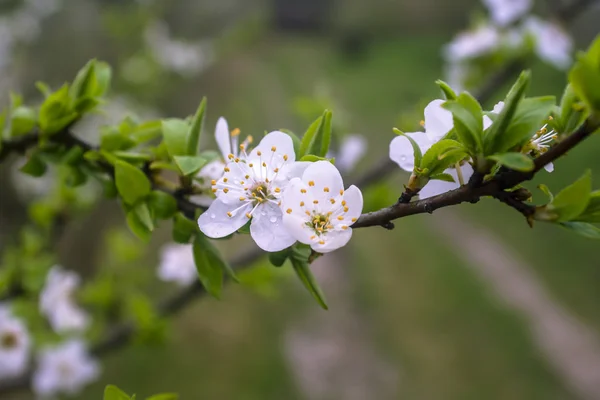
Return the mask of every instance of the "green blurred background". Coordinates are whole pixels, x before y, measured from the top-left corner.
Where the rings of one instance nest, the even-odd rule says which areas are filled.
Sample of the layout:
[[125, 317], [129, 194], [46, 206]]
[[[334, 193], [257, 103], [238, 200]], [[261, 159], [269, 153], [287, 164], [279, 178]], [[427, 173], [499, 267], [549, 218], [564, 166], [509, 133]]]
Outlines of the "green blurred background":
[[[479, 203], [400, 220], [392, 232], [377, 228], [356, 230], [351, 246], [319, 260], [313, 268], [329, 300], [330, 311], [322, 311], [287, 270], [263, 266], [242, 276], [246, 285], [230, 285], [219, 302], [205, 297], [174, 318], [164, 345], [135, 345], [106, 357], [102, 379], [78, 397], [98, 400], [105, 384], [112, 383], [142, 396], [164, 391], [178, 391], [184, 399], [591, 399], [600, 392], [600, 266], [598, 243], [541, 223], [530, 229], [518, 213], [490, 199]], [[166, 0], [162, 1], [66, 0], [58, 12], [39, 22], [41, 34], [32, 41], [16, 45], [1, 87], [19, 90], [29, 99], [38, 99], [33, 82], [41, 80], [56, 86], [68, 79], [90, 58], [107, 59], [115, 68], [114, 94], [129, 107], [160, 116], [185, 116], [193, 112], [202, 96], [209, 97], [208, 138], [218, 117], [224, 115], [231, 126], [253, 134], [285, 127], [300, 133], [321, 112], [298, 114], [298, 99], [324, 96], [349, 133], [363, 133], [370, 146], [355, 175], [386, 157], [393, 126], [409, 131], [418, 129], [419, 107], [439, 95], [434, 81], [442, 75], [441, 46], [467, 23], [471, 11], [484, 11], [477, 1], [297, 0]], [[107, 201], [81, 220], [69, 225], [59, 244], [62, 264], [88, 274], [107, 265], [99, 245], [104, 231], [122, 223], [119, 207]], [[192, 73], [171, 72], [155, 60], [144, 38], [149, 26], [160, 21], [177, 38], [210, 46], [210, 62]], [[557, 163], [555, 172], [537, 177], [555, 191], [577, 177], [588, 167], [600, 174], [598, 138], [594, 138]], [[24, 222], [26, 200], [17, 198], [3, 167], [0, 212], [1, 240], [6, 243]], [[541, 63], [533, 65], [533, 86], [529, 94], [560, 94], [565, 82], [565, 75]], [[578, 48], [584, 48], [598, 31], [598, 7], [577, 19], [571, 26]], [[154, 245], [148, 247], [139, 270], [153, 276], [157, 257]], [[20, 1], [0, 1], [0, 11], [8, 16]], [[547, 16], [553, 2], [536, 1], [535, 11]], [[400, 193], [404, 176], [398, 172], [389, 182]], [[535, 201], [544, 202], [542, 193], [531, 185]], [[169, 239], [168, 226], [153, 245]], [[157, 295], [176, 288], [165, 285], [156, 289]], [[29, 399], [27, 394], [14, 394], [5, 399]], [[236, 246], [223, 246], [229, 256], [238, 250]], [[500, 91], [488, 107], [503, 97]]]

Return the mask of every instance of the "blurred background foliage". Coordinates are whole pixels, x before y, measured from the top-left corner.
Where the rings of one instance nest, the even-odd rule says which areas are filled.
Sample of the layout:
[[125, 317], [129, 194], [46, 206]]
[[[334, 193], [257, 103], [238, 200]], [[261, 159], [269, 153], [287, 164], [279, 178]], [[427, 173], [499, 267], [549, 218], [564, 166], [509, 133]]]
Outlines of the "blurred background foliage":
[[[102, 379], [79, 397], [98, 400], [107, 382], [141, 395], [177, 390], [182, 398], [231, 399], [352, 399], [375, 398], [433, 399], [575, 399], [571, 385], [542, 350], [531, 317], [496, 292], [477, 264], [471, 266], [464, 256], [472, 244], [464, 228], [485, 228], [506, 253], [515, 257], [549, 294], [551, 300], [588, 326], [600, 342], [600, 269], [597, 243], [542, 223], [530, 230], [518, 214], [491, 199], [438, 212], [461, 220], [462, 225], [440, 228], [448, 220], [424, 215], [400, 220], [392, 232], [374, 228], [356, 232], [351, 246], [316, 263], [315, 270], [329, 299], [330, 311], [322, 312], [286, 270], [260, 265], [241, 274], [242, 285], [229, 285], [221, 301], [205, 298], [178, 315], [169, 325], [161, 324], [156, 340], [146, 340], [106, 357]], [[0, 79], [3, 97], [11, 88], [32, 102], [39, 98], [33, 83], [41, 79], [54, 87], [69, 79], [90, 57], [106, 60], [116, 69], [112, 93], [118, 105], [111, 112], [121, 114], [134, 108], [140, 115], [185, 116], [193, 113], [202, 95], [209, 99], [206, 141], [213, 145], [212, 130], [218, 117], [224, 115], [231, 126], [253, 134], [285, 127], [300, 132], [328, 106], [334, 110], [334, 120], [345, 132], [362, 134], [368, 139], [369, 152], [354, 174], [386, 157], [393, 125], [408, 131], [417, 130], [422, 106], [439, 95], [434, 81], [442, 75], [441, 46], [468, 23], [469, 10], [484, 12], [480, 3], [472, 0], [441, 1], [333, 0], [155, 0], [65, 0], [57, 12], [24, 29], [39, 29], [39, 36], [16, 44]], [[109, 200], [79, 214], [66, 225], [56, 244], [59, 262], [88, 276], [98, 273], [124, 278], [113, 290], [145, 290], [153, 301], [175, 289], [154, 279], [158, 254], [155, 249], [170, 238], [168, 226], [154, 237], [150, 246], [143, 247], [124, 230], [120, 207]], [[18, 196], [23, 180], [11, 181], [11, 165], [0, 166], [0, 249], [13, 242], [25, 221], [31, 192]], [[575, 179], [587, 166], [600, 173], [598, 140], [591, 140], [557, 163], [556, 172], [537, 177], [556, 190]], [[532, 94], [560, 94], [566, 76], [541, 63], [534, 64]], [[599, 8], [578, 18], [571, 26], [578, 48], [584, 48], [598, 31]], [[151, 43], [174, 38], [198, 50], [181, 65], [165, 65], [180, 54], [161, 54]], [[383, 204], [392, 202], [406, 176], [398, 173], [387, 188], [366, 195]], [[0, 14], [9, 17], [21, 0], [0, 1]], [[441, 232], [449, 230], [466, 240], [461, 247]], [[539, 1], [535, 9], [545, 16], [554, 2]], [[94, 141], [93, 122], [77, 132]], [[229, 256], [249, 243], [222, 245]], [[103, 294], [90, 290], [83, 293], [93, 304]], [[536, 200], [544, 201], [534, 182], [531, 186]], [[7, 399], [28, 399], [26, 394], [9, 395]], [[487, 106], [504, 97], [501, 91]]]

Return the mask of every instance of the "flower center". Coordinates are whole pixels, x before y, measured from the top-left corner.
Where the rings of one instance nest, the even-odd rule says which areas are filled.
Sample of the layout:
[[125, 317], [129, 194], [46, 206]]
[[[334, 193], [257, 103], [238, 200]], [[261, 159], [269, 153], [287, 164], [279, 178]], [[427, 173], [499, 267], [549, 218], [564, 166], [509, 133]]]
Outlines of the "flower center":
[[314, 230], [317, 235], [321, 235], [334, 227], [330, 224], [330, 215], [320, 214], [316, 214], [312, 216], [311, 221], [305, 223], [310, 228]]
[[16, 347], [18, 343], [18, 338], [16, 334], [12, 332], [5, 332], [0, 338], [0, 347], [4, 348], [5, 349], [11, 349]]
[[259, 202], [257, 203], [262, 203], [266, 201], [274, 199], [274, 197], [271, 192], [268, 184], [263, 182], [259, 182], [249, 189], [249, 199]]

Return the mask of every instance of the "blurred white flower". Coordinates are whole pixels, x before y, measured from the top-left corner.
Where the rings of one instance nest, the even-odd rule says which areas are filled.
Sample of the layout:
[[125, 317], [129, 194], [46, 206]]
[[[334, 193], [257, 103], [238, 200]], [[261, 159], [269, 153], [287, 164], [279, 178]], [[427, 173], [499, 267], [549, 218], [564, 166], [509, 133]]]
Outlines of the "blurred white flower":
[[330, 152], [327, 157], [335, 158], [335, 166], [342, 172], [350, 172], [356, 165], [364, 155], [367, 149], [368, 143], [364, 136], [356, 134], [345, 135], [342, 141], [337, 152]]
[[538, 56], [543, 60], [551, 64], [560, 69], [566, 69], [571, 65], [572, 61], [573, 42], [571, 37], [559, 25], [550, 22], [544, 21], [536, 17], [531, 17], [526, 20], [524, 25], [525, 31], [533, 37], [535, 42], [535, 50]]
[[39, 311], [48, 318], [50, 324], [55, 331], [59, 333], [74, 331], [83, 331], [89, 326], [90, 320], [88, 314], [84, 311], [75, 303], [73, 298], [76, 290], [80, 284], [80, 278], [75, 272], [63, 270], [60, 266], [54, 266], [49, 272], [46, 278], [46, 282], [40, 296]]
[[192, 43], [186, 43], [182, 41], [172, 39], [168, 28], [165, 24], [157, 22], [149, 26], [145, 33], [145, 41], [159, 64], [165, 68], [183, 75], [192, 75], [201, 71], [210, 65], [214, 57], [213, 50], [211, 42], [207, 41]]
[[97, 379], [100, 373], [100, 367], [97, 361], [90, 356], [83, 341], [79, 340], [70, 340], [58, 346], [42, 350], [38, 356], [37, 367], [33, 376], [33, 390], [39, 396], [44, 398], [53, 397], [60, 393], [70, 395], [74, 395], [81, 391], [83, 387]]
[[466, 80], [468, 78], [469, 72], [468, 66], [463, 63], [459, 62], [448, 62], [444, 68], [444, 74], [446, 83], [456, 91], [459, 92], [463, 91], [465, 86]]
[[163, 247], [158, 271], [159, 278], [164, 281], [171, 281], [175, 282], [181, 286], [187, 286], [197, 280], [197, 273], [193, 256], [193, 250], [191, 245], [173, 244], [168, 244]]
[[527, 13], [532, 8], [532, 0], [483, 0], [484, 5], [488, 8], [492, 21], [499, 26], [506, 26], [516, 21]]
[[445, 46], [443, 52], [446, 59], [451, 62], [457, 62], [478, 57], [479, 56], [490, 53], [497, 49], [501, 43], [501, 35], [495, 27], [488, 25], [483, 25], [473, 30], [459, 33], [450, 43]]
[[31, 343], [29, 334], [23, 322], [19, 319], [13, 316], [8, 305], [0, 303], [0, 380], [18, 376], [26, 370], [28, 363]]
[[299, 242], [310, 245], [313, 250], [322, 253], [330, 252], [346, 245], [349, 241], [352, 235], [351, 225], [355, 223], [361, 214], [363, 206], [363, 198], [360, 189], [353, 185], [344, 191], [343, 180], [340, 173], [336, 167], [328, 161], [319, 161], [309, 164], [301, 178], [293, 178], [285, 190], [282, 197], [283, 222], [289, 233]]
[[217, 197], [208, 210], [201, 215], [198, 221], [200, 229], [208, 237], [219, 238], [231, 235], [251, 220], [250, 235], [262, 250], [273, 252], [283, 250], [296, 242], [281, 223], [282, 213], [279, 207], [282, 192], [293, 177], [300, 176], [308, 163], [297, 163], [292, 139], [285, 132], [273, 131], [266, 135], [250, 154], [243, 151], [243, 157], [238, 158], [231, 153], [228, 157], [230, 161], [224, 169], [224, 176], [212, 184]]

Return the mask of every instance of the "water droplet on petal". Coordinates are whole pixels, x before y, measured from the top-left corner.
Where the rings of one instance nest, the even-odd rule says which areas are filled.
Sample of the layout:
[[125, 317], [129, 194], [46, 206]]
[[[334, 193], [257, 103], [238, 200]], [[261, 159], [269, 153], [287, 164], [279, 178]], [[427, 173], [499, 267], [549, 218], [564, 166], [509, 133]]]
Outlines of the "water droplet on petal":
[[277, 217], [273, 216], [271, 217], [270, 218], [270, 222], [272, 223], [276, 223], [277, 221]]
[[401, 156], [401, 161], [405, 161], [407, 157], [405, 156]]
[[261, 213], [262, 216], [265, 216], [266, 214], [265, 210], [264, 212], [263, 210]]
[[216, 216], [213, 212], [210, 216], [211, 220], [212, 219], [216, 218]]

